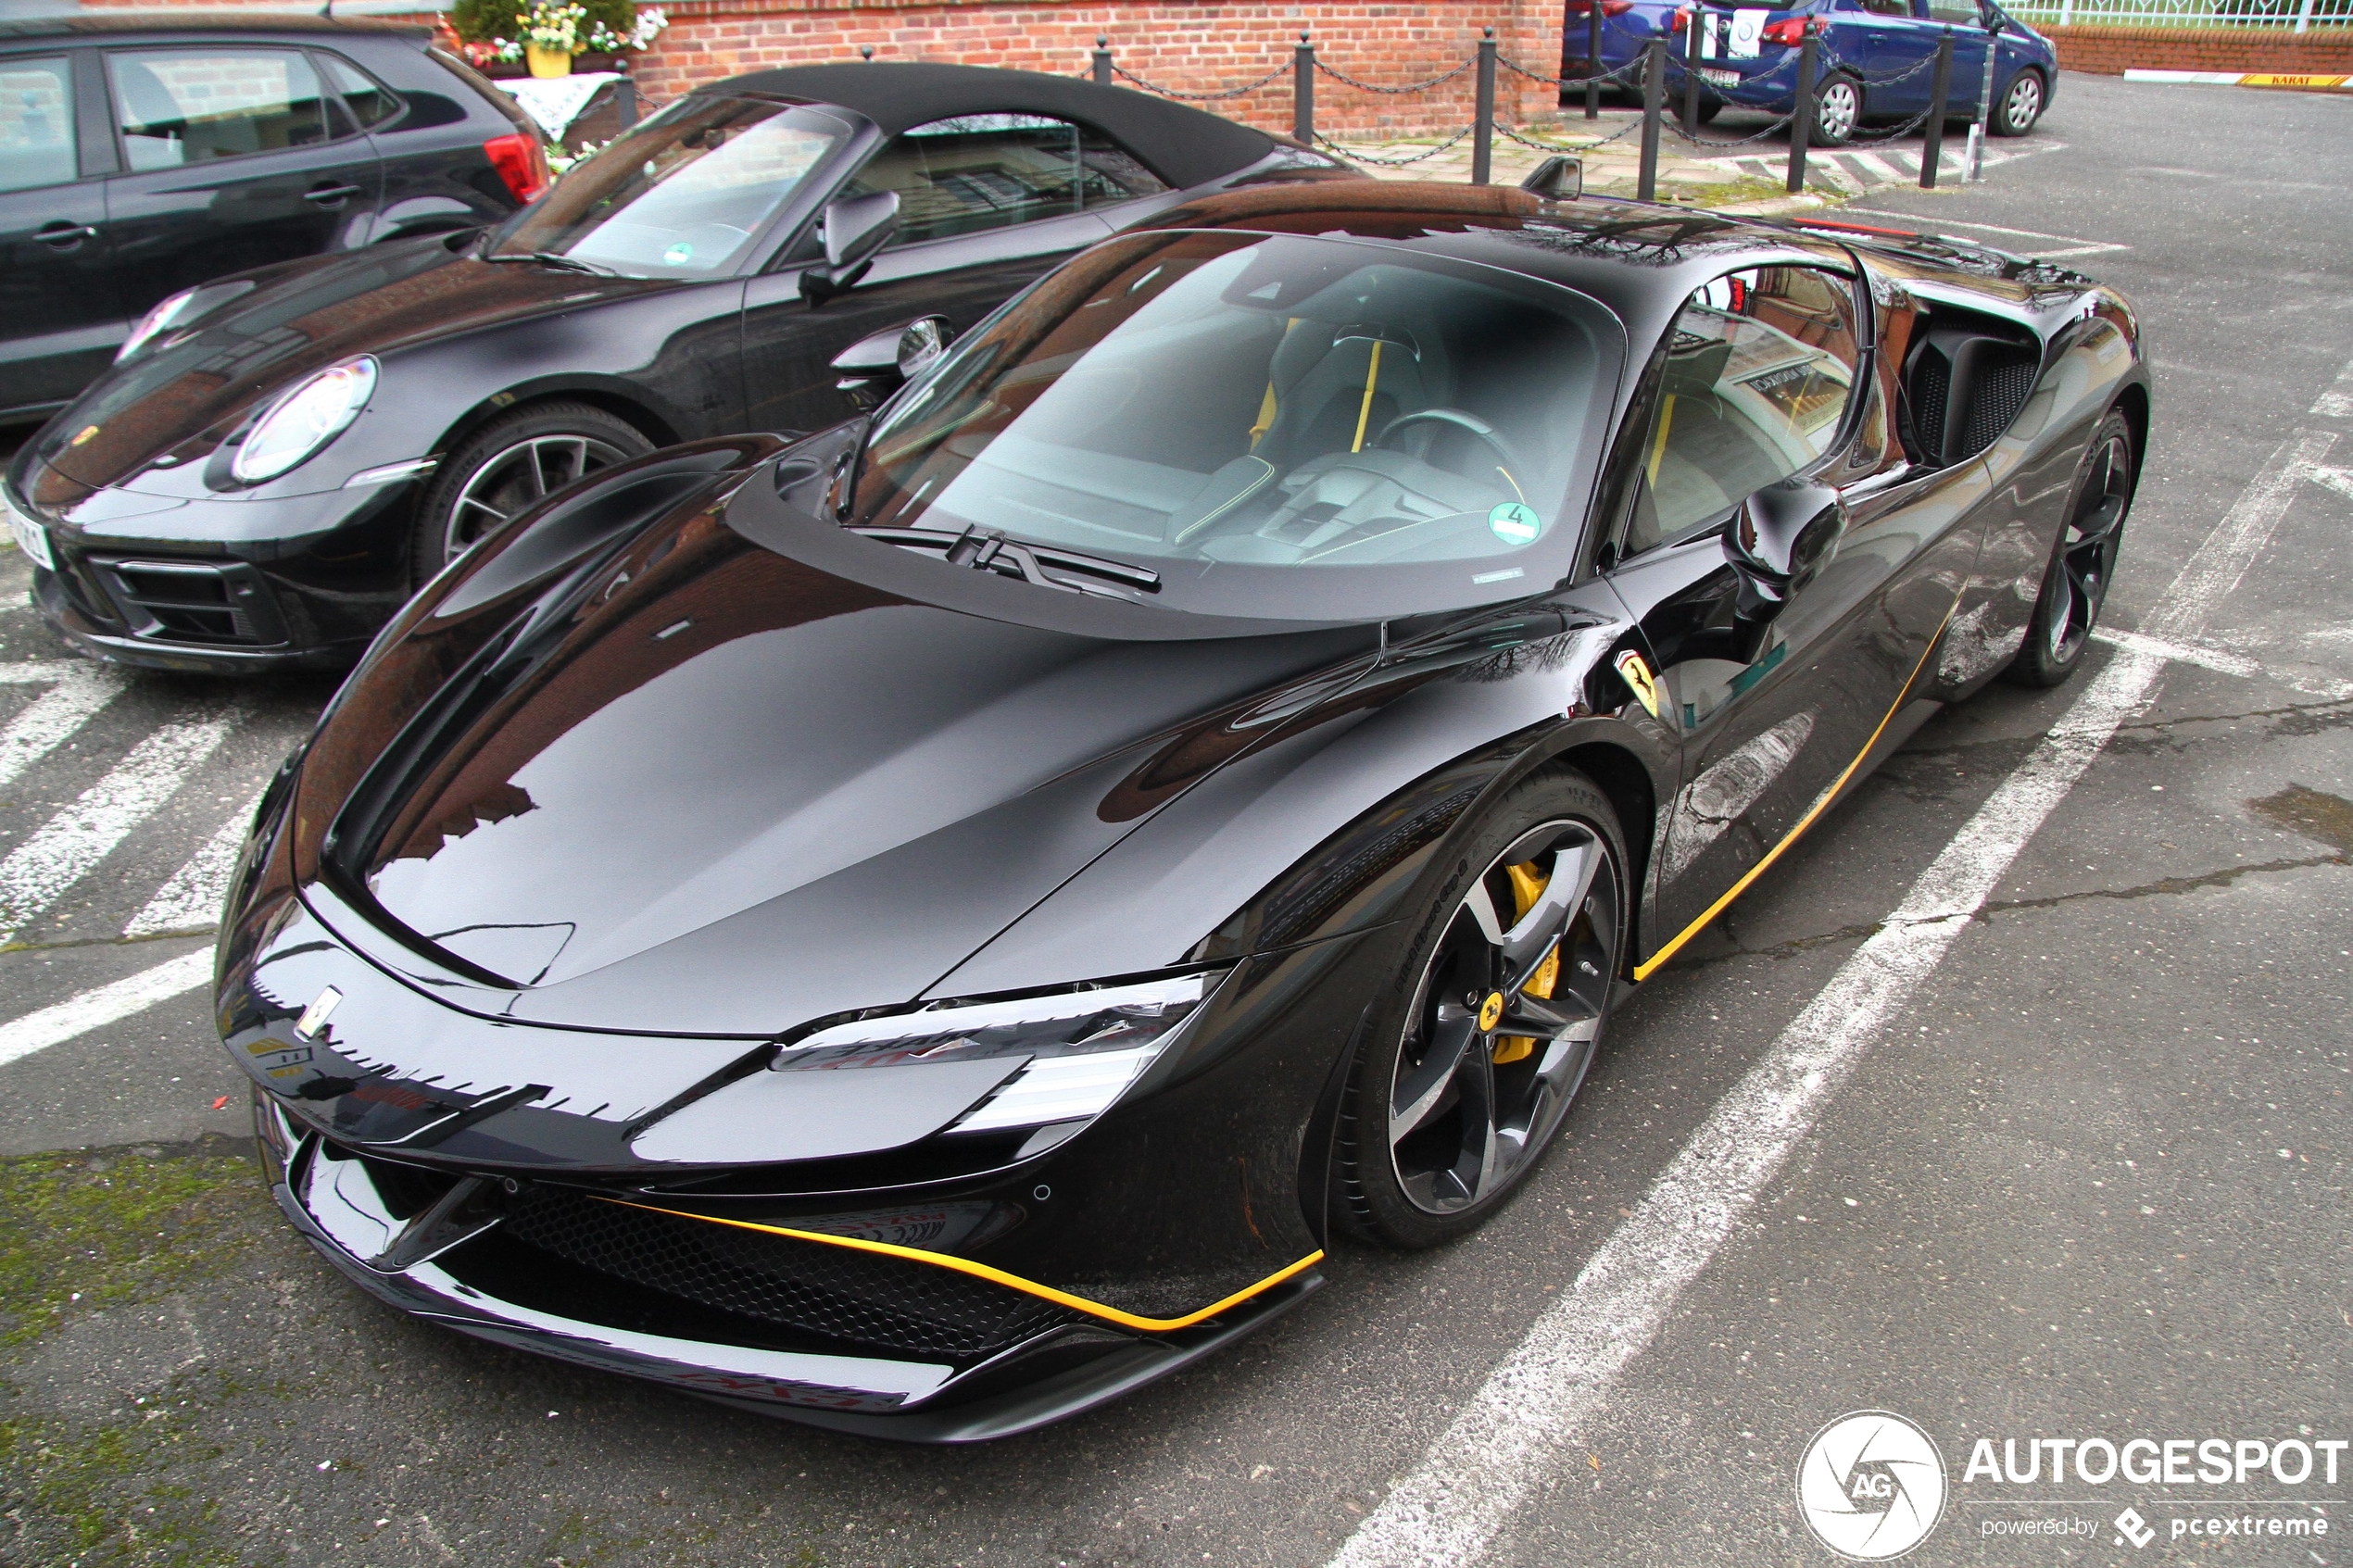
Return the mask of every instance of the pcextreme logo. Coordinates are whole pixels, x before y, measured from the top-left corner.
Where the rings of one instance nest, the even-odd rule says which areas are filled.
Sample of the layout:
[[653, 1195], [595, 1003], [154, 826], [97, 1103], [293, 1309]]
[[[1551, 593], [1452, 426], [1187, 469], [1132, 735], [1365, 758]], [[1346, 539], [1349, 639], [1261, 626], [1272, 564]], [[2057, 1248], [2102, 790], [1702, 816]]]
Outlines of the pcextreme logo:
[[1947, 1474], [1940, 1453], [1924, 1430], [1906, 1418], [1886, 1411], [1854, 1411], [1830, 1422], [1813, 1436], [1801, 1457], [1796, 1485], [1798, 1506], [1810, 1531], [1829, 1550], [1855, 1562], [1881, 1562], [1904, 1556], [1927, 1537], [1941, 1519], [1947, 1495]]

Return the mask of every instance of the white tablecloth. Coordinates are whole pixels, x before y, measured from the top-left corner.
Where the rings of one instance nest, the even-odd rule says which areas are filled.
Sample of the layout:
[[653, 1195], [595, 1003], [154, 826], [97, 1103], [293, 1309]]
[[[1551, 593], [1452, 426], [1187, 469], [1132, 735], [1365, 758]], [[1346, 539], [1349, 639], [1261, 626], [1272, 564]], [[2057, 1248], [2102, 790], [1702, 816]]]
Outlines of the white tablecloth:
[[502, 85], [552, 142], [560, 140], [569, 125], [603, 84], [622, 80], [619, 72], [577, 73], [552, 79], [519, 78], [505, 81]]

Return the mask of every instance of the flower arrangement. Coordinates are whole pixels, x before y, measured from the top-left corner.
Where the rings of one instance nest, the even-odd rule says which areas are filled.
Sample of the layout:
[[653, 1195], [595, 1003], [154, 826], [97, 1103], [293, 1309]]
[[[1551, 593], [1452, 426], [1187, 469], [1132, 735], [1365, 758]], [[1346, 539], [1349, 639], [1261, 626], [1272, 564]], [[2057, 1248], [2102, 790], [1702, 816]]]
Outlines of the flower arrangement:
[[517, 13], [515, 19], [520, 43], [527, 49], [534, 47], [568, 56], [581, 52], [580, 44], [589, 16], [585, 6], [571, 0], [534, 0], [527, 9]]
[[589, 52], [619, 54], [647, 49], [667, 26], [667, 18], [658, 6], [639, 6], [631, 0], [458, 0], [449, 18], [463, 56], [477, 67], [523, 62], [528, 45], [568, 55]]

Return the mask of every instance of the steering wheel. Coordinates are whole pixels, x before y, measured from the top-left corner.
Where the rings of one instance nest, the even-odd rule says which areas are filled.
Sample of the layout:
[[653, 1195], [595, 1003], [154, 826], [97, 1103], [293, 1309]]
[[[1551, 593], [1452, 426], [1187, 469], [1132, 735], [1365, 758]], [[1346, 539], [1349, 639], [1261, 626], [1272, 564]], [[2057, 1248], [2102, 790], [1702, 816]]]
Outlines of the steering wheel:
[[1391, 437], [1402, 430], [1418, 423], [1441, 424], [1464, 431], [1484, 443], [1498, 458], [1506, 474], [1526, 471], [1510, 445], [1494, 427], [1474, 415], [1451, 408], [1431, 408], [1402, 414], [1386, 424], [1373, 443], [1376, 447], [1390, 449]]

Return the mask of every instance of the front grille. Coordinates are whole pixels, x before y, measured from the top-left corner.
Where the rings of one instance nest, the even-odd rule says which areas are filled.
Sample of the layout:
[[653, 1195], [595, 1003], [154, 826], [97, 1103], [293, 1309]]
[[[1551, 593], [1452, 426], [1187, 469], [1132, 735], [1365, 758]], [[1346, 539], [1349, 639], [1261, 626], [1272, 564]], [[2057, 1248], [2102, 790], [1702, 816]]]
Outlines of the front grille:
[[271, 595], [257, 570], [246, 564], [92, 558], [89, 565], [133, 635], [177, 643], [263, 646], [284, 643], [286, 634]]
[[577, 1192], [537, 1186], [510, 1200], [503, 1235], [598, 1272], [724, 1311], [896, 1351], [973, 1360], [986, 1357], [1054, 1326], [1086, 1322], [1084, 1315], [1011, 1289], [939, 1267], [627, 1207]]

